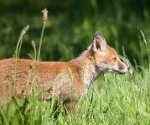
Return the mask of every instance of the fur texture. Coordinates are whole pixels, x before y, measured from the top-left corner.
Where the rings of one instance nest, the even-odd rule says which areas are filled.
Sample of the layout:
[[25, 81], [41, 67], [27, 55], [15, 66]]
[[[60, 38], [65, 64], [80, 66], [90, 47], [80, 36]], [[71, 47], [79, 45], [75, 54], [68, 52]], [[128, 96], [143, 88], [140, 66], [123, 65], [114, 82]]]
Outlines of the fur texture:
[[18, 97], [22, 97], [30, 95], [33, 87], [35, 87], [41, 92], [40, 97], [45, 100], [51, 100], [53, 97], [63, 99], [67, 110], [69, 111], [73, 111], [76, 103], [79, 98], [85, 96], [89, 88], [94, 81], [101, 73], [108, 72], [112, 72], [120, 74], [126, 73], [130, 68], [120, 60], [115, 50], [106, 44], [106, 42], [102, 35], [98, 32], [96, 32], [93, 37], [93, 41], [89, 47], [78, 57], [68, 62], [40, 62], [31, 60], [23, 59], [15, 59], [15, 58], [0, 60], [0, 99], [2, 104], [6, 104], [10, 100], [12, 96]]

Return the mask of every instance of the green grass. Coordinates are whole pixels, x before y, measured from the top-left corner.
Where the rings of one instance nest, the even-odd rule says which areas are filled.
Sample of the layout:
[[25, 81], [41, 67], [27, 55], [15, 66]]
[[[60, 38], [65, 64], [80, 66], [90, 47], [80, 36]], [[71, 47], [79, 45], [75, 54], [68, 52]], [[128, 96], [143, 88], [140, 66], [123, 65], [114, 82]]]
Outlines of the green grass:
[[139, 73], [132, 69], [128, 74], [124, 75], [116, 75], [108, 73], [100, 78], [101, 79], [96, 80], [92, 87], [91, 87], [87, 96], [79, 100], [75, 114], [66, 116], [64, 115], [63, 106], [60, 102], [57, 110], [59, 112], [56, 118], [55, 113], [53, 109], [55, 106], [55, 101], [49, 102], [37, 100], [36, 94], [37, 92], [33, 90], [33, 92], [31, 96], [25, 99], [17, 99], [13, 98], [7, 107], [8, 108], [1, 108], [0, 113], [0, 124], [7, 125], [7, 124], [16, 125], [44, 125], [55, 124], [64, 125], [69, 124], [75, 125], [80, 124], [85, 125], [94, 124], [94, 125], [101, 124], [108, 125], [106, 124], [117, 125], [126, 125], [128, 124], [132, 125], [141, 124], [143, 125], [150, 124], [150, 98], [149, 100], [150, 92], [150, 86], [149, 82], [150, 78], [150, 73], [146, 69], [144, 70], [145, 74]]
[[[147, 50], [147, 55], [149, 55], [149, 49], [146, 42], [145, 37], [142, 37], [141, 41], [141, 54], [139, 54], [139, 58], [141, 61], [141, 66], [136, 65], [135, 68], [130, 64], [131, 68], [129, 72], [124, 75], [119, 75], [108, 73], [104, 75], [99, 77], [94, 83], [89, 90], [88, 94], [85, 98], [81, 98], [78, 102], [76, 112], [73, 114], [65, 115], [64, 109], [61, 101], [56, 102], [55, 100], [49, 101], [51, 102], [39, 100], [37, 98], [38, 93], [34, 88], [32, 91], [32, 95], [24, 99], [13, 98], [7, 106], [0, 108], [0, 124], [3, 125], [63, 125], [79, 125], [77, 124], [86, 125], [129, 125], [143, 125], [150, 124], [150, 83], [149, 85], [150, 77], [150, 65], [148, 61], [150, 59], [144, 60], [142, 49]], [[19, 57], [19, 53], [15, 55], [18, 55], [15, 57]], [[36, 59], [36, 55], [35, 53], [34, 59]], [[35, 47], [33, 52], [36, 52]], [[20, 49], [15, 49], [19, 51], [20, 53]], [[38, 59], [41, 57], [39, 55]], [[21, 48], [21, 45], [18, 47]]]

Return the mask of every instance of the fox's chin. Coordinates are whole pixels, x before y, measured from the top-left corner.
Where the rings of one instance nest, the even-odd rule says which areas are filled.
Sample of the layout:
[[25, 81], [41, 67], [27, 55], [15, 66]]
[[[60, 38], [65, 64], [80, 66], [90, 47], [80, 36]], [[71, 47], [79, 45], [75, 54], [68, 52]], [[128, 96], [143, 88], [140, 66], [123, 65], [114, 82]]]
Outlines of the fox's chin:
[[122, 72], [117, 70], [113, 70], [111, 71], [117, 74], [125, 74], [127, 72]]

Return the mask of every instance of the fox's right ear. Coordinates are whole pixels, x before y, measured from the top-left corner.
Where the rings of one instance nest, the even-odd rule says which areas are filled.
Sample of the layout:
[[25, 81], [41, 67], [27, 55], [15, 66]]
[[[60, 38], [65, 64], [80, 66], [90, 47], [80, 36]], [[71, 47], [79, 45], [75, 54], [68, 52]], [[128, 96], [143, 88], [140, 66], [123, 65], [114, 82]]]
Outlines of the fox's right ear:
[[93, 51], [95, 52], [99, 50], [101, 51], [105, 51], [106, 47], [106, 42], [104, 38], [103, 37], [100, 32], [96, 31], [98, 32], [95, 32], [93, 39], [92, 48]]

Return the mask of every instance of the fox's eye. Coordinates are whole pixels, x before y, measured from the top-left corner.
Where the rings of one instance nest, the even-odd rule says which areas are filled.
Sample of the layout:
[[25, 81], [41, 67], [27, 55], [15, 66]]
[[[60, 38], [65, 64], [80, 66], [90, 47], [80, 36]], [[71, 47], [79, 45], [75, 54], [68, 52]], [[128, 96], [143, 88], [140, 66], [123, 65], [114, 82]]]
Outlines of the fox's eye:
[[117, 61], [117, 57], [114, 57], [113, 60], [116, 61]]

